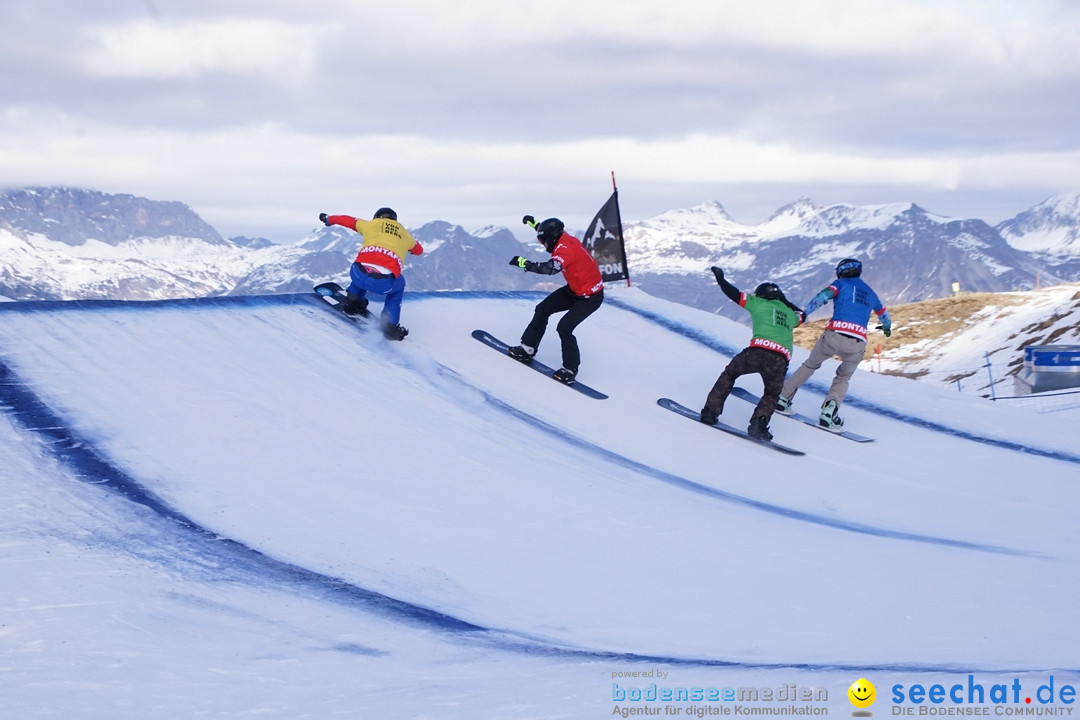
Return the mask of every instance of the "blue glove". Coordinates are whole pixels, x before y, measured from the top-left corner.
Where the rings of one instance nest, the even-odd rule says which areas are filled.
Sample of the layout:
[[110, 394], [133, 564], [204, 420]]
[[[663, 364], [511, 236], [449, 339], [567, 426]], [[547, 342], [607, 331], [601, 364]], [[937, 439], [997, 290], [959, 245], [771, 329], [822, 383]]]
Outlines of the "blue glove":
[[328, 214], [324, 212], [319, 214], [319, 219], [323, 224], [328, 226], [329, 225], [328, 220]]
[[516, 266], [522, 269], [526, 269], [528, 261], [525, 257], [519, 256], [514, 256], [509, 263], [512, 266]]

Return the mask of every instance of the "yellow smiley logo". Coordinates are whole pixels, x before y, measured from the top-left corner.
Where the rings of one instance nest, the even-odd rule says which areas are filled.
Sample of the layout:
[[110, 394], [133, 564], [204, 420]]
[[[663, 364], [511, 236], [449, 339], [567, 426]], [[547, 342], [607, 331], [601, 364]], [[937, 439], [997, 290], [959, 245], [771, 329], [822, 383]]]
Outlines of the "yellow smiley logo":
[[860, 678], [848, 688], [848, 696], [851, 703], [858, 708], [866, 708], [872, 705], [876, 698], [876, 690], [873, 684], [864, 678]]

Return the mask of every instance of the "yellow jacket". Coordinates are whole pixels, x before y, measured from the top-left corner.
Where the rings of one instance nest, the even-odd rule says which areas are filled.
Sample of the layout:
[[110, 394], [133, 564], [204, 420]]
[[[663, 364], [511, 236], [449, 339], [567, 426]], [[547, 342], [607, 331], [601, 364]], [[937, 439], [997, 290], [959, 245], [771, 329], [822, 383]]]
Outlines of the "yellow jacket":
[[406, 228], [396, 221], [388, 218], [379, 218], [372, 220], [364, 220], [345, 215], [336, 215], [327, 217], [327, 224], [347, 227], [361, 234], [363, 238], [363, 245], [354, 261], [381, 273], [391, 273], [395, 276], [400, 276], [402, 269], [401, 261], [405, 254], [421, 255], [423, 251], [421, 244], [413, 238]]

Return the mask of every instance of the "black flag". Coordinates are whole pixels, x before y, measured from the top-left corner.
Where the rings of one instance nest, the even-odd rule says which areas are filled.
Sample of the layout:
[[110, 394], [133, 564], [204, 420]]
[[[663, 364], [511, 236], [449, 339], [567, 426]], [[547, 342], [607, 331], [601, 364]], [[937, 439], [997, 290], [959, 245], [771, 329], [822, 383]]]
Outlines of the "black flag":
[[617, 187], [610, 198], [597, 213], [585, 234], [583, 244], [598, 264], [605, 282], [624, 279], [630, 284], [618, 199]]

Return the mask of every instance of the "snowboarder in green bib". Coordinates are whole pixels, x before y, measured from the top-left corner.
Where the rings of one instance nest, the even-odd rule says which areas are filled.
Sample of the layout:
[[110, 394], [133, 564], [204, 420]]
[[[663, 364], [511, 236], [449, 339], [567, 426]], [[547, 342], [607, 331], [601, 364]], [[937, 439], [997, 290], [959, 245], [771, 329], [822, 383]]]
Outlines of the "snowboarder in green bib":
[[713, 266], [711, 270], [725, 295], [749, 312], [752, 320], [752, 337], [749, 345], [735, 356], [722, 372], [709, 393], [700, 415], [701, 422], [712, 425], [716, 424], [737, 377], [757, 372], [762, 378], [764, 387], [761, 399], [753, 412], [747, 432], [754, 439], [770, 441], [773, 437], [769, 429], [769, 422], [776, 407], [785, 378], [793, 346], [793, 329], [804, 321], [802, 310], [788, 301], [776, 284], [769, 282], [761, 283], [752, 294], [742, 292], [726, 280], [721, 268]]

